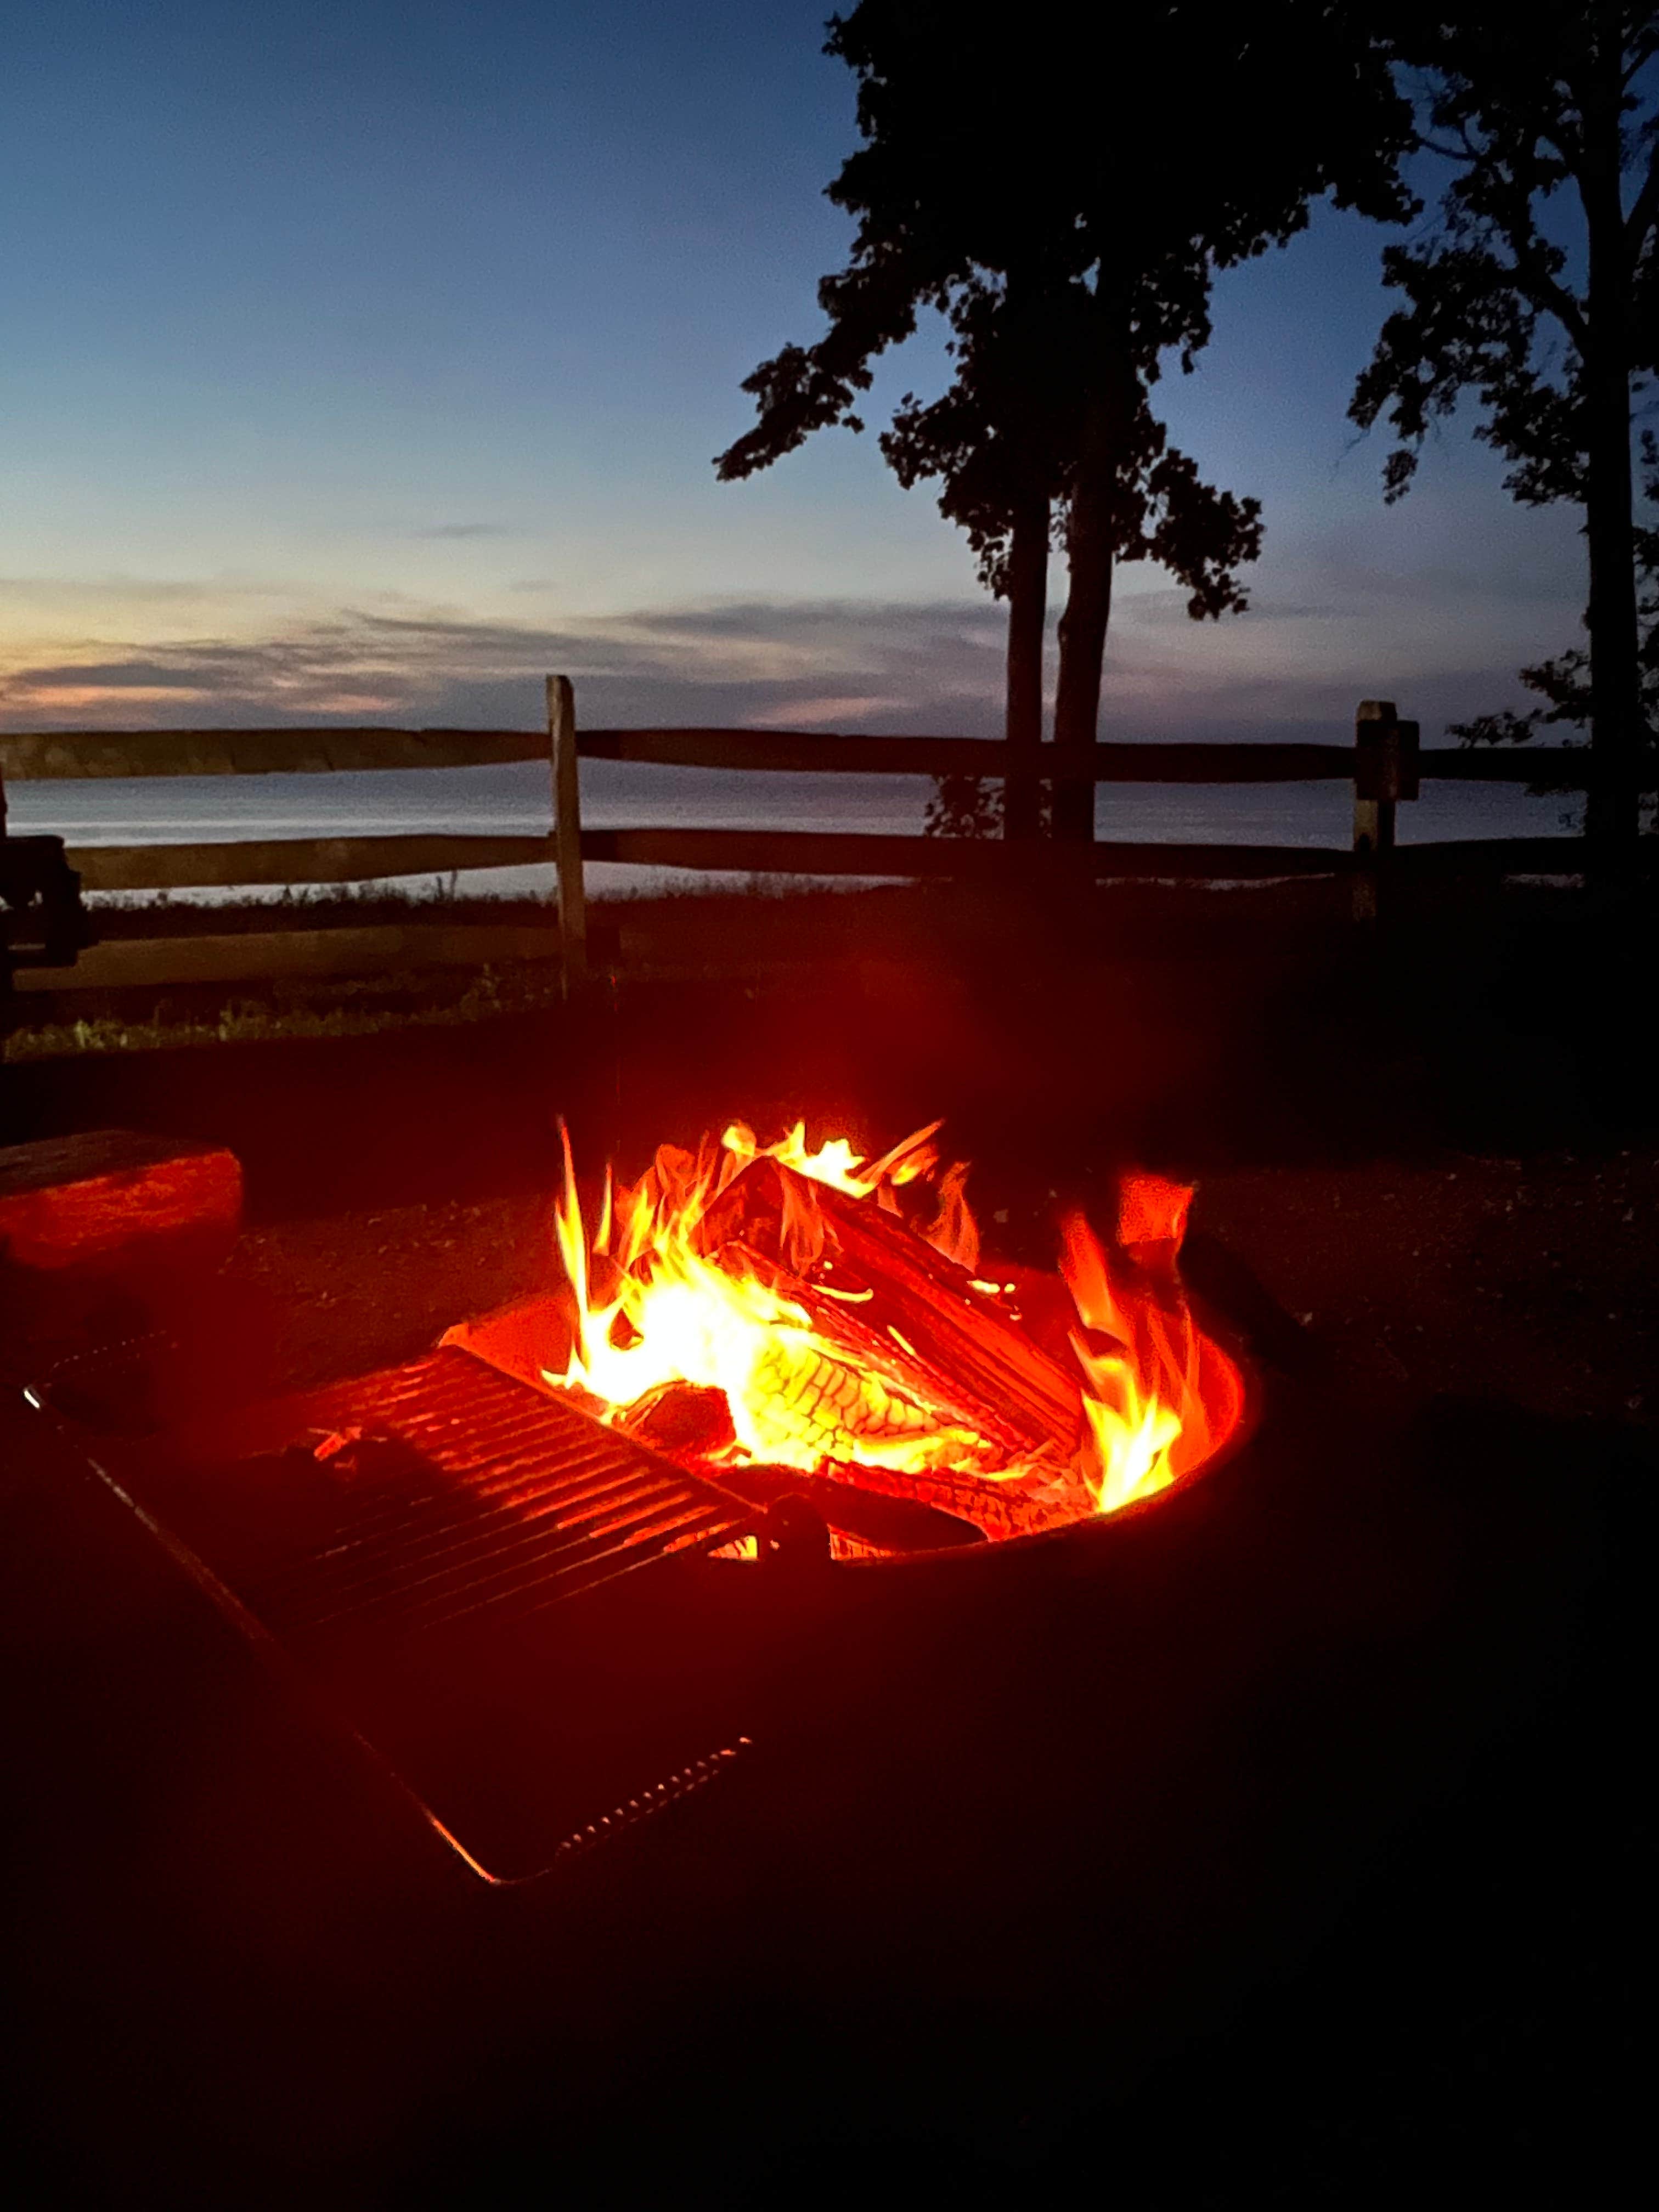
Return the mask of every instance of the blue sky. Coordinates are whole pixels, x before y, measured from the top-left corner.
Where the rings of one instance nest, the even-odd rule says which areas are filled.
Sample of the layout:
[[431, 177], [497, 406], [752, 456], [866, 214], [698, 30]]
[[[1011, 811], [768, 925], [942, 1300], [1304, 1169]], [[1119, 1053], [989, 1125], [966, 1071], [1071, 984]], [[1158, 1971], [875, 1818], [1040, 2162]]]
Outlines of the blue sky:
[[[816, 334], [816, 280], [843, 258], [848, 228], [821, 192], [854, 142], [852, 78], [820, 52], [829, 0], [607, 0], [607, 4], [213, 5], [55, 3], [9, 13], [0, 144], [0, 726], [14, 728], [355, 720], [531, 724], [546, 669], [572, 672], [585, 719], [992, 732], [999, 719], [1001, 619], [927, 492], [901, 493], [869, 438], [833, 434], [748, 484], [717, 484], [710, 460], [750, 419], [740, 379], [786, 339]], [[1402, 506], [1381, 505], [1382, 441], [1355, 444], [1344, 410], [1383, 309], [1376, 228], [1325, 214], [1294, 247], [1221, 280], [1214, 342], [1197, 375], [1164, 386], [1172, 430], [1221, 483], [1262, 497], [1268, 538], [1243, 618], [1196, 626], [1155, 571], [1128, 571], [1109, 646], [1103, 735], [1276, 736], [1340, 726], [1361, 694], [1389, 692], [1435, 737], [1445, 718], [1516, 699], [1515, 667], [1573, 642], [1583, 580], [1572, 516], [1514, 508], [1494, 458], [1455, 431], [1437, 444]], [[944, 356], [930, 335], [885, 371], [876, 398], [939, 385]]]

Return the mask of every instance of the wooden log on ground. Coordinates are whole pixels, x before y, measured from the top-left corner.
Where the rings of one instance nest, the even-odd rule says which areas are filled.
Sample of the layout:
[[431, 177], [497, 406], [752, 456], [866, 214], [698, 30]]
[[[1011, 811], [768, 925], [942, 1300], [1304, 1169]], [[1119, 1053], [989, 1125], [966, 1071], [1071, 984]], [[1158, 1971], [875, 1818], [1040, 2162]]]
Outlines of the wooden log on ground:
[[15, 1267], [46, 1271], [143, 1258], [143, 1248], [185, 1237], [204, 1247], [228, 1247], [240, 1223], [242, 1198], [241, 1168], [233, 1154], [221, 1146], [107, 1129], [0, 1149], [0, 1255]]

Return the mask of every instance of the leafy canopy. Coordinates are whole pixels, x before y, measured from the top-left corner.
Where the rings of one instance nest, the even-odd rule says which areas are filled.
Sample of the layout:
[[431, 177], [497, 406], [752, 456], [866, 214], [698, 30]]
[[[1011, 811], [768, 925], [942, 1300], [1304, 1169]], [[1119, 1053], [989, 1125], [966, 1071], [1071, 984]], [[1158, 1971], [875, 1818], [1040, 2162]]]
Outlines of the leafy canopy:
[[[1431, 234], [1384, 250], [1384, 281], [1406, 300], [1384, 324], [1373, 359], [1358, 382], [1351, 415], [1364, 428], [1386, 414], [1398, 441], [1384, 464], [1384, 496], [1395, 501], [1409, 488], [1425, 437], [1472, 391], [1484, 410], [1474, 434], [1511, 463], [1505, 487], [1523, 504], [1585, 500], [1593, 434], [1590, 374], [1614, 348], [1626, 373], [1638, 379], [1659, 366], [1659, 10], [1596, 0], [1534, 0], [1522, 25], [1512, 6], [1467, 9], [1444, 21], [1425, 9], [1398, 10], [1393, 51], [1417, 76], [1426, 124], [1419, 143], [1455, 165]], [[1592, 252], [1570, 251], [1575, 198], [1581, 222], [1602, 214], [1604, 236]], [[1598, 319], [1592, 279], [1624, 279]]]
[[1005, 587], [1012, 512], [1023, 494], [1054, 501], [1063, 535], [1090, 414], [1110, 413], [1109, 528], [1118, 557], [1157, 559], [1188, 583], [1194, 616], [1243, 605], [1235, 571], [1261, 542], [1257, 505], [1204, 485], [1193, 460], [1170, 447], [1147, 397], [1170, 355], [1188, 371], [1208, 339], [1213, 271], [1282, 244], [1306, 224], [1310, 198], [1327, 193], [1374, 216], [1402, 217], [1413, 205], [1396, 173], [1410, 118], [1355, 10], [1316, 0], [1224, 6], [1160, 1], [1097, 9], [1085, 64], [1073, 11], [1048, 6], [1012, 25], [1006, 7], [928, 0], [864, 0], [831, 24], [827, 48], [858, 75], [860, 144], [827, 191], [857, 225], [847, 265], [818, 287], [828, 329], [813, 346], [787, 345], [745, 380], [758, 419], [716, 462], [727, 481], [769, 465], [822, 428], [865, 428], [859, 409], [878, 356], [912, 337], [924, 312], [945, 317], [957, 374], [950, 391], [927, 404], [907, 393], [881, 443], [901, 482], [942, 478], [941, 508], [966, 531], [989, 586]]

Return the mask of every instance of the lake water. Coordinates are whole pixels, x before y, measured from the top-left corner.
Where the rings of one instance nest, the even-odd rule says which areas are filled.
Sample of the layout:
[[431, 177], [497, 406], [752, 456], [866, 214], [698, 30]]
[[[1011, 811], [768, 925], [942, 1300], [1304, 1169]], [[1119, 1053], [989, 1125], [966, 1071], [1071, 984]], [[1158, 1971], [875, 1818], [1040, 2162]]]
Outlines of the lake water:
[[[538, 835], [551, 825], [548, 772], [538, 763], [440, 770], [15, 782], [6, 787], [12, 830], [61, 834], [71, 845], [234, 842], [240, 839], [439, 833]], [[926, 777], [689, 770], [595, 761], [582, 768], [583, 823], [591, 828], [805, 829], [822, 831], [920, 833], [933, 786]], [[1352, 825], [1351, 787], [1336, 781], [1226, 787], [1107, 786], [1097, 791], [1097, 836], [1115, 841], [1346, 846]], [[1397, 816], [1401, 842], [1562, 834], [1563, 798], [1530, 798], [1521, 787], [1435, 780]], [[550, 866], [471, 871], [464, 881], [475, 894], [540, 896], [551, 892]], [[591, 896], [661, 890], [670, 879], [662, 871], [592, 863], [587, 872]], [[246, 893], [204, 890], [186, 895], [203, 901], [280, 895], [273, 890]], [[713, 888], [720, 878], [674, 876]]]

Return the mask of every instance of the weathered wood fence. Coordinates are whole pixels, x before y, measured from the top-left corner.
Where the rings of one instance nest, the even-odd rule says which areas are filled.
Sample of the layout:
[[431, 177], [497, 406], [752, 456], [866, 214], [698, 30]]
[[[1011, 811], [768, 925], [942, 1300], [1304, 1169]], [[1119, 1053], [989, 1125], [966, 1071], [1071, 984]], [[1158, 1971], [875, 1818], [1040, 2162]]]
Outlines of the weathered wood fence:
[[[29, 989], [225, 982], [559, 957], [571, 982], [587, 970], [584, 863], [599, 860], [676, 869], [818, 876], [962, 877], [996, 883], [1020, 868], [1065, 866], [1098, 879], [1241, 880], [1343, 874], [1353, 877], [1356, 915], [1375, 915], [1379, 883], [1392, 874], [1570, 872], [1577, 848], [1561, 837], [1458, 841], [1395, 848], [1395, 808], [1434, 776], [1584, 789], [1589, 755], [1572, 748], [1419, 751], [1416, 729], [1384, 701], [1361, 703], [1352, 744], [1103, 744], [1017, 752], [1003, 742], [947, 737], [895, 738], [702, 728], [580, 730], [568, 679], [549, 678], [546, 732], [349, 728], [0, 734], [0, 781], [336, 772], [541, 761], [550, 774], [554, 827], [548, 836], [408, 835], [74, 847], [68, 856], [88, 891], [350, 883], [550, 863], [558, 874], [561, 926], [454, 921], [438, 906], [388, 927], [308, 928], [301, 906], [263, 932], [111, 939], [84, 951], [76, 969], [25, 971], [17, 983]], [[1177, 785], [1342, 781], [1354, 789], [1354, 840], [1346, 847], [1099, 842], [1071, 848], [902, 835], [659, 828], [584, 830], [580, 823], [580, 761], [623, 761], [683, 768]]]

